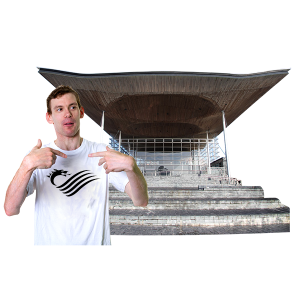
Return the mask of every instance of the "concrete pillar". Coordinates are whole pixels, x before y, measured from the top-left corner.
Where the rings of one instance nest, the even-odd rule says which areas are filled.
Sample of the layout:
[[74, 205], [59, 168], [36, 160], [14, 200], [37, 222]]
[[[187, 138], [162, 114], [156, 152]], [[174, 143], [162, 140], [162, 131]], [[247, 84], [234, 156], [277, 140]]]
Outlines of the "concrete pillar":
[[207, 156], [208, 170], [208, 174], [211, 174], [210, 159], [209, 143], [208, 132], [207, 130], [207, 137], [206, 141], [207, 151]]
[[100, 139], [103, 144], [104, 140], [104, 110], [102, 113], [101, 128], [101, 138]]
[[121, 150], [121, 131], [119, 131], [119, 153]]
[[198, 157], [198, 161], [199, 169], [199, 175], [201, 170], [200, 161], [200, 139], [198, 139], [198, 155], [197, 153]]
[[223, 127], [224, 138], [225, 152], [227, 168], [228, 177], [230, 177], [230, 172], [228, 156], [228, 149], [226, 139], [226, 124], [225, 113], [226, 112], [222, 111]]
[[134, 135], [133, 137], [133, 157], [136, 158], [135, 154], [134, 141]]

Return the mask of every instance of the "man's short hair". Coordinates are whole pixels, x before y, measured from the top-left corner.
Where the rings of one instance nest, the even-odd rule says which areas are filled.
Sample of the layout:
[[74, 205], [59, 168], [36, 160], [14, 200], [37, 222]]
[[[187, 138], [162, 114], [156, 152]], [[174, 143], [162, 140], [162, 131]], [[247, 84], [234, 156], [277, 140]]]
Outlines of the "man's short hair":
[[50, 115], [52, 113], [51, 108], [50, 101], [53, 99], [55, 99], [64, 95], [68, 93], [72, 93], [76, 98], [77, 104], [80, 110], [81, 106], [80, 99], [78, 94], [75, 90], [68, 86], [61, 85], [54, 89], [48, 97], [46, 101], [47, 105], [47, 111]]

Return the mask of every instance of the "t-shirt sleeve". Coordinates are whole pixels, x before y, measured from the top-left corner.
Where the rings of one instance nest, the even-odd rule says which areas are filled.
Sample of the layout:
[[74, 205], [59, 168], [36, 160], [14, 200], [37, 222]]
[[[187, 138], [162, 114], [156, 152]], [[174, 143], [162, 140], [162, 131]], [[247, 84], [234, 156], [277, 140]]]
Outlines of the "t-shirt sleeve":
[[[127, 176], [126, 172], [122, 171], [123, 172], [110, 172], [108, 177], [109, 181], [115, 188], [121, 192], [125, 192], [125, 187], [129, 180]], [[112, 149], [113, 148], [109, 145], [105, 144], [100, 144], [96, 145], [98, 146], [97, 150], [98, 152], [102, 151], [106, 151], [106, 146], [107, 146]]]
[[121, 192], [125, 192], [125, 187], [129, 180], [127, 176], [126, 172], [122, 171], [123, 172], [110, 172], [109, 175], [109, 183], [111, 183], [115, 188]]
[[[27, 192], [27, 197], [34, 193], [34, 192], [36, 188], [36, 169], [32, 174], [30, 179], [28, 183], [26, 188]], [[31, 150], [26, 152], [25, 156], [29, 154]]]
[[36, 187], [36, 172], [35, 170], [32, 174], [30, 179], [27, 185], [27, 189], [26, 187], [27, 193], [27, 197], [31, 195], [35, 191]]

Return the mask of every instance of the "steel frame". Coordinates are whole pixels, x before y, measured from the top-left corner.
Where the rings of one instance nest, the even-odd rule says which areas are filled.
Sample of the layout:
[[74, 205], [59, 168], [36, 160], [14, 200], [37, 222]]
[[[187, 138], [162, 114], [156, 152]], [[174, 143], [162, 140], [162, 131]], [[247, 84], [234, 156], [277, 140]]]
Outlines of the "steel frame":
[[207, 174], [223, 176], [227, 176], [225, 168], [216, 168], [210, 167], [211, 163], [220, 158], [219, 151], [219, 145], [218, 138], [208, 139], [208, 135], [206, 139], [182, 138], [128, 138], [116, 140], [112, 138], [110, 140], [110, 144], [113, 149], [134, 157], [143, 174], [147, 176], [156, 176], [160, 175], [171, 176], [175, 176], [187, 174], [199, 174], [197, 175]]

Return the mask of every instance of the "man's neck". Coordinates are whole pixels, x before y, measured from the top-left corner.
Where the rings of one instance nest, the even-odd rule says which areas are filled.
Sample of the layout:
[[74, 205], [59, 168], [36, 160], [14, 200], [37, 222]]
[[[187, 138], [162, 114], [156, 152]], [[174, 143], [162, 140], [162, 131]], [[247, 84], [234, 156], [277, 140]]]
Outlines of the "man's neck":
[[79, 136], [74, 136], [76, 137], [65, 137], [62, 139], [58, 137], [57, 138], [54, 142], [56, 146], [63, 150], [70, 151], [75, 150], [81, 146], [83, 140], [84, 139]]

